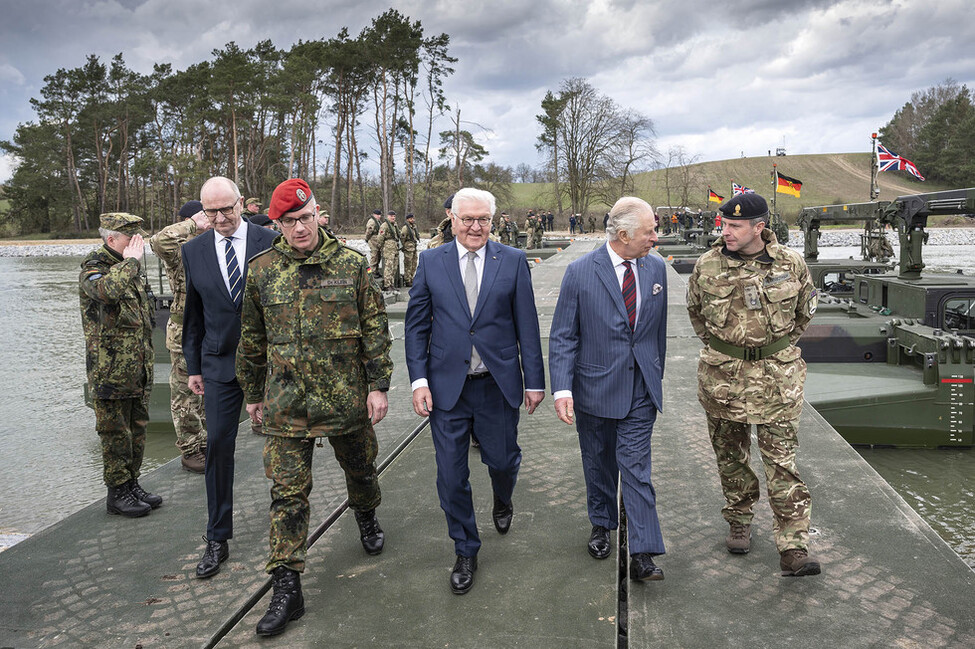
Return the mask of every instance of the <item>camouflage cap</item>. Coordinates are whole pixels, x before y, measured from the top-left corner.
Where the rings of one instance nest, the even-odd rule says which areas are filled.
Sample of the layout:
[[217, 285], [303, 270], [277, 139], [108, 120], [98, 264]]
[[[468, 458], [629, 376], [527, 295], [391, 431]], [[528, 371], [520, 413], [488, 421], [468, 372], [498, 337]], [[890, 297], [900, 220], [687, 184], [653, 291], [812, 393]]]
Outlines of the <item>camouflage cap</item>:
[[142, 228], [143, 220], [141, 217], [132, 214], [121, 212], [113, 212], [100, 215], [100, 228], [131, 236], [137, 234], [148, 237], [148, 233]]
[[247, 198], [244, 203], [245, 207], [251, 204], [256, 204], [258, 207], [262, 207], [262, 203], [260, 199], [256, 197], [250, 197], [252, 198]]

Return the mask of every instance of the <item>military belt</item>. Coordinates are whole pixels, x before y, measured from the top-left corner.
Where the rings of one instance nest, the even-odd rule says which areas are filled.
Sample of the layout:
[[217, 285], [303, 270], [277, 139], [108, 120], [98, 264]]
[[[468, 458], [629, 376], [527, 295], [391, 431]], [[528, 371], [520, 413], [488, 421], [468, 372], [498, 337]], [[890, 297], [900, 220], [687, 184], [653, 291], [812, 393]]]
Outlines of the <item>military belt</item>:
[[787, 348], [791, 344], [789, 336], [784, 336], [767, 345], [760, 347], [740, 347], [729, 344], [711, 335], [708, 344], [710, 348], [721, 353], [740, 359], [748, 361], [757, 361], [768, 357], [775, 353]]

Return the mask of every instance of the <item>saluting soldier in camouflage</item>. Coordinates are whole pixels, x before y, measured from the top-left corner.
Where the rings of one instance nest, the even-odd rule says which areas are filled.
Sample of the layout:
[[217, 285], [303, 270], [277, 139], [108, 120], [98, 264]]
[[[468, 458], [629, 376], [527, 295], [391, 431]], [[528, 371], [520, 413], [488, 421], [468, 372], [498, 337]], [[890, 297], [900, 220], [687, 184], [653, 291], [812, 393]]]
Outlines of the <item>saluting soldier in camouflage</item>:
[[397, 275], [399, 270], [399, 260], [400, 246], [399, 231], [396, 225], [396, 214], [394, 210], [387, 213], [387, 218], [381, 226], [377, 238], [377, 245], [380, 249], [383, 263], [383, 279], [382, 286], [384, 290], [391, 290], [395, 288]]
[[370, 251], [369, 262], [373, 273], [378, 277], [381, 249], [377, 238], [382, 222], [381, 210], [376, 209], [366, 222], [365, 229], [365, 240], [369, 247]]
[[253, 421], [262, 421], [265, 435], [264, 461], [267, 478], [271, 479], [270, 554], [266, 569], [274, 576], [274, 593], [268, 612], [256, 627], [259, 635], [274, 635], [283, 631], [288, 622], [305, 613], [298, 573], [304, 572], [309, 518], [308, 498], [312, 487], [311, 468], [315, 438], [327, 437], [346, 476], [349, 499], [366, 553], [377, 554], [383, 550], [384, 536], [374, 513], [381, 500], [375, 463], [378, 445], [373, 426], [385, 417], [392, 364], [390, 357], [391, 339], [382, 295], [369, 275], [364, 256], [342, 245], [316, 225], [317, 205], [306, 182], [293, 178], [276, 187], [269, 208], [269, 217], [279, 220], [283, 236], [276, 239], [270, 249], [250, 259], [243, 303], [242, 330], [237, 357], [237, 376], [246, 396], [247, 410]]
[[100, 233], [105, 244], [87, 256], [82, 263], [79, 284], [81, 316], [86, 343], [86, 358], [88, 386], [96, 417], [96, 430], [101, 440], [104, 481], [108, 488], [106, 506], [108, 513], [132, 517], [144, 516], [162, 503], [162, 498], [145, 491], [138, 483], [142, 462], [148, 416], [147, 404], [153, 380], [152, 330], [155, 305], [141, 266], [144, 244], [141, 218], [127, 213], [107, 213], [100, 216]]
[[406, 223], [401, 230], [400, 234], [402, 243], [404, 262], [404, 268], [403, 275], [404, 285], [408, 287], [412, 286], [412, 281], [416, 271], [418, 251], [417, 251], [420, 238], [418, 230], [415, 224], [415, 217], [412, 213], [406, 214]]
[[186, 470], [199, 474], [204, 473], [206, 440], [205, 416], [202, 396], [193, 393], [188, 386], [188, 376], [185, 358], [182, 351], [182, 337], [183, 315], [186, 294], [185, 277], [180, 250], [182, 245], [210, 227], [210, 222], [202, 212], [202, 203], [196, 199], [183, 204], [179, 212], [182, 221], [170, 225], [157, 232], [149, 241], [151, 248], [164, 265], [173, 297], [166, 332], [166, 346], [170, 353], [171, 367], [169, 381], [171, 396], [171, 412], [176, 434], [176, 445], [182, 454], [181, 463]]
[[820, 564], [807, 554], [811, 503], [810, 492], [799, 476], [796, 461], [798, 423], [802, 408], [806, 367], [796, 343], [809, 323], [817, 307], [817, 293], [801, 255], [780, 244], [769, 228], [767, 202], [755, 193], [738, 194], [719, 208], [725, 224], [723, 236], [698, 260], [688, 282], [687, 308], [696, 334], [705, 342], [698, 365], [699, 399], [706, 412], [710, 436], [714, 448], [726, 504], [722, 511], [731, 528], [726, 543], [730, 553], [743, 554], [749, 551], [753, 504], [759, 499], [759, 481], [749, 465], [750, 425], [756, 424], [771, 508], [774, 516], [774, 535], [783, 574], [794, 576], [814, 575], [820, 572]]

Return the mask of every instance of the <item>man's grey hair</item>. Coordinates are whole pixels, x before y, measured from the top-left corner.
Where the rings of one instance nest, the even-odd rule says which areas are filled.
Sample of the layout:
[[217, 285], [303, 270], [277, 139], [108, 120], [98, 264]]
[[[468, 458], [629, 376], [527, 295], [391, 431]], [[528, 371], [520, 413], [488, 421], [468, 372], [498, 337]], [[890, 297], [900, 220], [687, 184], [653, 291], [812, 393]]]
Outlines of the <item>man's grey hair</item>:
[[474, 188], [463, 188], [454, 194], [451, 205], [451, 212], [456, 216], [458, 208], [458, 204], [462, 202], [473, 202], [486, 203], [489, 207], [490, 214], [493, 218], [496, 208], [496, 200], [493, 194], [487, 191]]
[[235, 197], [238, 200], [243, 196], [237, 184], [228, 178], [220, 176], [214, 176], [205, 181], [201, 188], [200, 193], [201, 197], [205, 190], [209, 188], [213, 184], [223, 184], [233, 191]]
[[110, 236], [115, 237], [126, 236], [119, 232], [105, 228], [99, 227], [98, 230], [101, 237], [104, 242], [107, 243]]
[[620, 198], [614, 205], [610, 211], [606, 227], [607, 240], [618, 240], [620, 231], [626, 231], [631, 237], [639, 227], [641, 218], [648, 213], [653, 215], [654, 211], [650, 204], [640, 198], [628, 196]]

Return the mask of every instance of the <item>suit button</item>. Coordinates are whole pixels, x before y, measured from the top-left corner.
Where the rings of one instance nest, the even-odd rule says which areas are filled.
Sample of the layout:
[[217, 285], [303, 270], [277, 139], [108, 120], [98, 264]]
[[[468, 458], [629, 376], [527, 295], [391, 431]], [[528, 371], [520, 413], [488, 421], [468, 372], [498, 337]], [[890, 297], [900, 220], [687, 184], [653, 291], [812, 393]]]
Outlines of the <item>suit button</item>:
[[468, 365], [469, 365], [470, 361], [469, 360], [465, 360], [464, 363]]

